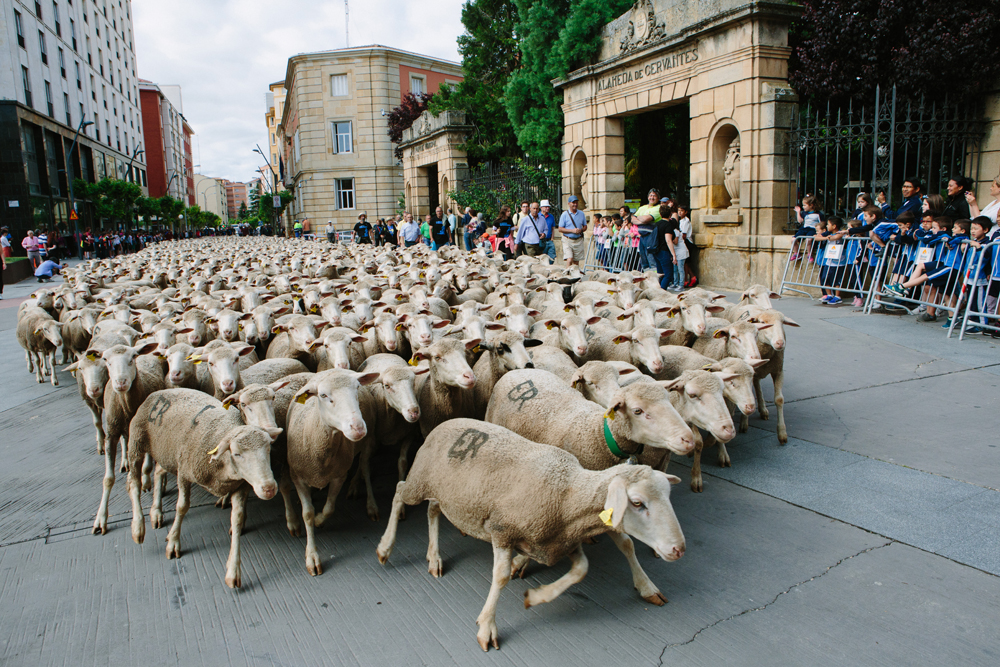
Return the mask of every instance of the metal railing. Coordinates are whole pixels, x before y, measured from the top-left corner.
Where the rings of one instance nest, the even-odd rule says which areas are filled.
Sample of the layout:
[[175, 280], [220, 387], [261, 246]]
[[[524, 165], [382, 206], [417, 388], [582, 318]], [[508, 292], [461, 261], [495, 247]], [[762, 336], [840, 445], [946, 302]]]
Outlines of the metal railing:
[[835, 241], [805, 237], [795, 239], [783, 273], [780, 293], [785, 290], [809, 295], [808, 288], [824, 290], [852, 295], [861, 300], [867, 298], [873, 272], [869, 252], [870, 239], [863, 237], [845, 237]]
[[[966, 306], [959, 326], [959, 340], [963, 340], [965, 335], [971, 327], [1000, 333], [1000, 268], [1000, 241], [995, 241], [984, 246], [976, 252], [976, 257], [971, 261], [966, 280], [968, 291], [964, 299]], [[956, 329], [954, 319], [952, 329]], [[973, 319], [978, 320], [970, 323]]]
[[588, 270], [599, 269], [615, 273], [627, 270], [640, 270], [639, 248], [632, 248], [625, 241], [603, 238], [596, 236], [591, 236], [588, 242], [584, 268]]

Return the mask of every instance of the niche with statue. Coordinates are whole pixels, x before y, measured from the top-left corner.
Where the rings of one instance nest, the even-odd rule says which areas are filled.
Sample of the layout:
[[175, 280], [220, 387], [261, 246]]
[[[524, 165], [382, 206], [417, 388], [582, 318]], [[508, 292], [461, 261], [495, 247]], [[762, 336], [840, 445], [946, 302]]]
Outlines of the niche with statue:
[[742, 223], [741, 205], [742, 169], [740, 135], [737, 127], [728, 121], [717, 126], [710, 137], [709, 148], [709, 167], [708, 210], [702, 221], [708, 225], [737, 225]]

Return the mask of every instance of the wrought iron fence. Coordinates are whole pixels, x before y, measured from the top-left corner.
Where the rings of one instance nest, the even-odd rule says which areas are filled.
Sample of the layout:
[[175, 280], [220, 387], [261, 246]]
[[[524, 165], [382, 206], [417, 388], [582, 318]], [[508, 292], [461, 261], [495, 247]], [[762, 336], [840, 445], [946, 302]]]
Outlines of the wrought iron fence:
[[788, 152], [790, 178], [787, 231], [793, 231], [798, 225], [793, 207], [804, 196], [810, 194], [821, 198], [826, 214], [847, 218], [853, 214], [858, 194], [884, 191], [890, 208], [897, 208], [902, 200], [898, 190], [905, 179], [915, 177], [923, 181], [925, 194], [942, 192], [951, 176], [960, 174], [978, 180], [981, 143], [985, 130], [981, 106], [967, 100], [946, 100], [942, 103], [899, 101], [894, 87], [887, 92], [877, 87], [873, 105], [806, 105], [794, 120], [789, 136]]
[[561, 201], [561, 173], [559, 167], [533, 166], [521, 160], [483, 163], [471, 170], [461, 189], [448, 194], [463, 208], [467, 206], [483, 212], [488, 220], [495, 219], [503, 205], [510, 206], [512, 214], [517, 212], [521, 201], [539, 201], [547, 199], [552, 203], [552, 212], [556, 213]]

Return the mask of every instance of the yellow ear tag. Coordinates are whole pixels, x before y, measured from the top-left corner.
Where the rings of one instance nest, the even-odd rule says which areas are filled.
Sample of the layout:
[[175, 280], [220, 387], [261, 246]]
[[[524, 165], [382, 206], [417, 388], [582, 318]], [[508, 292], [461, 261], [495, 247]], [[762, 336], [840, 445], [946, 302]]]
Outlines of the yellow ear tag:
[[606, 419], [613, 420], [615, 419], [615, 410], [611, 409], [605, 416]]
[[551, 330], [553, 327], [554, 326], [550, 323], [546, 323], [546, 329]]
[[192, 360], [194, 365], [198, 365], [203, 362], [199, 359]]
[[568, 305], [567, 304], [564, 308], [564, 312], [569, 312], [573, 309]]
[[302, 394], [298, 396], [297, 395], [296, 399], [296, 403], [300, 404], [304, 404], [306, 403], [308, 399], [308, 395], [306, 394]]
[[613, 525], [612, 520], [613, 508], [608, 508], [600, 513], [599, 517], [605, 525], [609, 526], [609, 527]]
[[608, 290], [608, 294], [613, 294], [616, 292], [613, 290]]
[[209, 456], [213, 455], [217, 453], [219, 448], [217, 445], [216, 447], [208, 452], [208, 454]]
[[97, 359], [97, 355], [93, 353], [90, 353], [85, 356], [89, 360], [94, 361]]
[[478, 345], [471, 351], [475, 354], [477, 354], [481, 352], [482, 350], [481, 346]]
[[415, 358], [417, 357], [413, 357], [409, 360], [408, 364], [415, 367], [418, 366], [418, 360]]
[[708, 364], [703, 365], [702, 369], [705, 370], [711, 369], [710, 368], [714, 365], [710, 363]]
[[621, 314], [616, 318], [620, 321], [624, 321], [626, 318], [627, 317], [623, 314]]
[[226, 410], [230, 409], [231, 405], [231, 403], [223, 403], [223, 406]]

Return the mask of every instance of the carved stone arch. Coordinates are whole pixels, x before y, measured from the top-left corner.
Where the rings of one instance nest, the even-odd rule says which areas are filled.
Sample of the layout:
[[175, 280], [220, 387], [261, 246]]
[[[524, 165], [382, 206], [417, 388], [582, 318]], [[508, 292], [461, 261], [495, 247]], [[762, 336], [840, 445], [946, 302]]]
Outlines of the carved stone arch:
[[[721, 211], [734, 206], [738, 208], [740, 204], [742, 176], [742, 158], [738, 159], [734, 165], [727, 165], [727, 158], [730, 154], [730, 147], [739, 148], [740, 131], [732, 119], [726, 118], [718, 121], [709, 133], [708, 150], [708, 210]], [[729, 187], [727, 187], [727, 168], [731, 168], [729, 179]]]
[[571, 185], [569, 194], [575, 195], [581, 200], [579, 206], [580, 210], [585, 210], [590, 204], [589, 198], [592, 194], [593, 190], [592, 176], [589, 172], [588, 158], [585, 152], [578, 147], [573, 153], [570, 161], [571, 169]]

